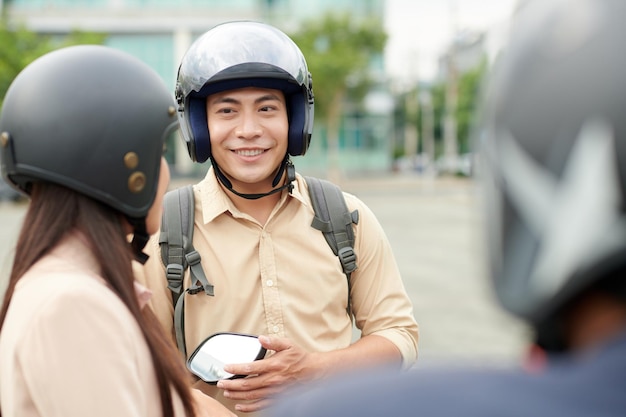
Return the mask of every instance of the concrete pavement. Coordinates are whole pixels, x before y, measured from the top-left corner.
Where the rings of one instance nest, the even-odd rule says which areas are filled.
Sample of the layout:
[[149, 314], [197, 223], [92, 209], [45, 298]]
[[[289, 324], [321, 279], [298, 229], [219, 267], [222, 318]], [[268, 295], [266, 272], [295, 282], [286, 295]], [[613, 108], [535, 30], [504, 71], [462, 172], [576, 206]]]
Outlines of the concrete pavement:
[[420, 326], [420, 356], [417, 366], [427, 366], [444, 362], [461, 362], [479, 365], [507, 365], [519, 361], [525, 355], [528, 332], [525, 326], [501, 310], [495, 300], [486, 276], [486, 265], [479, 207], [480, 199], [478, 187], [474, 181], [460, 178], [428, 178], [405, 174], [361, 181], [342, 181], [343, 188], [359, 197], [374, 211], [386, 232], [394, 250], [407, 291], [414, 304], [415, 316]]
[[[417, 367], [444, 363], [461, 362], [479, 366], [490, 364], [505, 366], [516, 362], [524, 355], [527, 332], [525, 326], [503, 312], [497, 306], [486, 278], [478, 202], [477, 187], [473, 181], [465, 179], [432, 179], [409, 174], [390, 175], [366, 177], [338, 181], [343, 189], [361, 198], [377, 216], [387, 234], [395, 253], [408, 293], [414, 304], [415, 316], [420, 326], [420, 356]], [[22, 204], [0, 203], [0, 278], [4, 282], [10, 268], [12, 250], [26, 206]], [[186, 180], [173, 181], [174, 186], [184, 184]]]

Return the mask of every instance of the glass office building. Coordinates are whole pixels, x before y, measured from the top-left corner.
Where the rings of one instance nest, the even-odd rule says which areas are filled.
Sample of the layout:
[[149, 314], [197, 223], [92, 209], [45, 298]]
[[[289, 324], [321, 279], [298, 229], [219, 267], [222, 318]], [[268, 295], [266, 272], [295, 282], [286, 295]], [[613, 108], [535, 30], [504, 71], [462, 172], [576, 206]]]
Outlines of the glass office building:
[[[231, 20], [256, 20], [271, 23], [288, 33], [297, 31], [300, 21], [331, 11], [349, 11], [353, 16], [384, 15], [384, 0], [136, 0], [0, 0], [5, 14], [11, 24], [23, 24], [30, 30], [48, 35], [66, 34], [73, 30], [106, 33], [105, 44], [128, 52], [138, 57], [155, 69], [174, 90], [177, 67], [181, 57], [196, 37], [217, 24]], [[390, 143], [391, 131], [391, 115], [348, 115], [343, 119], [340, 137], [340, 163], [342, 171], [347, 173], [364, 170], [373, 171], [390, 169], [392, 154]], [[323, 176], [328, 163], [325, 145], [325, 130], [323, 125], [316, 124], [310, 150], [304, 158], [293, 158], [298, 171]], [[199, 168], [192, 165], [181, 142], [172, 160], [175, 170], [182, 173], [197, 173]], [[372, 70], [380, 80], [383, 75], [383, 55], [371, 58]], [[324, 88], [316, 83], [315, 88]]]

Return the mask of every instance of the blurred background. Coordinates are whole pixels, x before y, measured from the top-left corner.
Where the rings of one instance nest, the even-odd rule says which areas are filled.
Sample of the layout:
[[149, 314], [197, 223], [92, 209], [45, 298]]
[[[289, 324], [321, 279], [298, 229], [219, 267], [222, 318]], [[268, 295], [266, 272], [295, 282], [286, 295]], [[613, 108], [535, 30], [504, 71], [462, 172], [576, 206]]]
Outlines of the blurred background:
[[[174, 91], [178, 63], [195, 38], [219, 23], [232, 20], [253, 20], [271, 23], [289, 34], [302, 49], [313, 77], [315, 97], [315, 124], [312, 142], [306, 156], [292, 158], [299, 173], [329, 178], [364, 200], [378, 216], [393, 246], [421, 328], [421, 365], [457, 360], [479, 363], [512, 364], [524, 356], [528, 337], [524, 326], [501, 311], [493, 298], [486, 277], [480, 223], [480, 184], [475, 180], [478, 160], [473, 150], [473, 127], [482, 83], [505, 45], [507, 25], [515, 7], [515, 0], [157, 0], [0, 0], [0, 101], [13, 78], [32, 60], [51, 50], [74, 44], [102, 44], [129, 52], [153, 67]], [[0, 180], [0, 278], [5, 279], [10, 268], [10, 255], [26, 205], [20, 196]], [[181, 139], [173, 134], [166, 153], [173, 175], [172, 186], [199, 180], [209, 167], [191, 163]]]

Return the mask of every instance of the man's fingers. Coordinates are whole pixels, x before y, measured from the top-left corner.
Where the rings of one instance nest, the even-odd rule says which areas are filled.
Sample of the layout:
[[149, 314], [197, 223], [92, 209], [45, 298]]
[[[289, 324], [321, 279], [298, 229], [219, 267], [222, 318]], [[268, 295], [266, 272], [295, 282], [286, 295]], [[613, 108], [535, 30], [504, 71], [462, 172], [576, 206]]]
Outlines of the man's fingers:
[[288, 349], [292, 347], [292, 343], [289, 339], [270, 336], [260, 335], [258, 338], [262, 346], [268, 350], [272, 350], [277, 352]]
[[272, 404], [272, 400], [267, 399], [252, 402], [240, 403], [236, 404], [235, 409], [240, 412], [253, 412], [258, 411], [264, 409], [268, 407]]

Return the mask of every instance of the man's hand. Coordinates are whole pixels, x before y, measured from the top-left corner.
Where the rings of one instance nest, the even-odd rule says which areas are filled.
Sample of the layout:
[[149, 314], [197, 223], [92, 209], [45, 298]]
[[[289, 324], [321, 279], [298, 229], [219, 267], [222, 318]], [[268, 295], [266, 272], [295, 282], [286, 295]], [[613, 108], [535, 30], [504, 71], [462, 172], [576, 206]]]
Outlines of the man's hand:
[[227, 372], [237, 375], [246, 375], [246, 378], [219, 381], [217, 386], [224, 390], [224, 396], [229, 399], [247, 401], [236, 405], [236, 410], [244, 412], [253, 412], [267, 407], [271, 404], [272, 398], [283, 391], [288, 387], [298, 382], [314, 379], [321, 375], [320, 369], [320, 354], [309, 353], [293, 343], [290, 339], [264, 336], [259, 336], [259, 340], [262, 346], [276, 353], [268, 358], [245, 364], [229, 364], [224, 368]]

